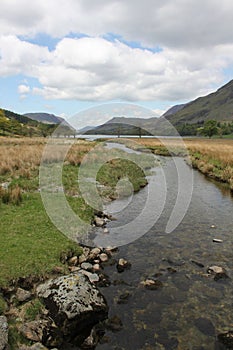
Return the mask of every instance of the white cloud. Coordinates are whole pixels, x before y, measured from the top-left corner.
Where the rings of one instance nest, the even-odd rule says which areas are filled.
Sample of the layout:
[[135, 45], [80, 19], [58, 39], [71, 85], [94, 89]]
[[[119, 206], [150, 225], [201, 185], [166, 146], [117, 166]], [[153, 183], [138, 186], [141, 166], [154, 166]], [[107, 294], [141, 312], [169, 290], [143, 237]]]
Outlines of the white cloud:
[[41, 64], [48, 58], [49, 52], [47, 48], [43, 47], [23, 41], [12, 35], [5, 36], [1, 35], [0, 38], [0, 76], [8, 76], [22, 73], [27, 75], [34, 74], [36, 67]]
[[[30, 93], [42, 95], [46, 99], [105, 101], [115, 100], [134, 101], [168, 100], [172, 101], [187, 100], [209, 92], [214, 87], [221, 84], [223, 80], [223, 69], [233, 65], [233, 42], [231, 33], [233, 4], [231, 0], [222, 0], [221, 5], [215, 0], [175, 0], [171, 1], [155, 0], [126, 0], [100, 0], [96, 2], [89, 0], [34, 0], [32, 4], [31, 0], [1, 0], [0, 29], [0, 76], [4, 77], [19, 74], [38, 79], [42, 87], [35, 86], [29, 91], [21, 94]], [[29, 43], [26, 39], [34, 37], [35, 43], [37, 33], [45, 33], [54, 37], [61, 37], [54, 51], [49, 51], [47, 47]], [[156, 52], [139, 48], [133, 48], [119, 41], [109, 41], [100, 37], [107, 33], [114, 33], [127, 40], [134, 40], [152, 48], [160, 47], [162, 51]], [[62, 37], [70, 33], [82, 33], [93, 36], [78, 39]], [[19, 35], [24, 35], [24, 40], [20, 39]]]
[[26, 85], [22, 84], [18, 86], [18, 93], [21, 94], [28, 94], [30, 91], [30, 87]]
[[102, 35], [108, 33], [116, 33], [128, 40], [134, 40], [150, 46], [194, 47], [198, 48], [208, 46], [232, 43], [232, 24], [233, 4], [231, 0], [222, 0], [221, 4], [216, 0], [174, 0], [170, 1], [156, 0], [110, 0], [102, 0], [98, 1], [88, 0], [33, 0], [1, 0], [0, 29], [1, 34], [15, 34], [29, 36], [44, 32], [54, 37], [62, 37], [70, 33], [85, 33], [92, 36]]
[[162, 51], [154, 53], [150, 51], [130, 47], [118, 41], [110, 42], [101, 38], [91, 38], [71, 39], [65, 38], [59, 42], [55, 50], [50, 53], [49, 60], [38, 67], [36, 71], [37, 77], [43, 87], [34, 89], [34, 94], [39, 94], [48, 99], [72, 99], [96, 101], [107, 101], [116, 99], [128, 101], [156, 100], [177, 100], [188, 99], [208, 92], [210, 88], [222, 79], [221, 69], [229, 64], [230, 55], [233, 51], [233, 45], [223, 46], [216, 48], [185, 51], [180, 49], [166, 48]]

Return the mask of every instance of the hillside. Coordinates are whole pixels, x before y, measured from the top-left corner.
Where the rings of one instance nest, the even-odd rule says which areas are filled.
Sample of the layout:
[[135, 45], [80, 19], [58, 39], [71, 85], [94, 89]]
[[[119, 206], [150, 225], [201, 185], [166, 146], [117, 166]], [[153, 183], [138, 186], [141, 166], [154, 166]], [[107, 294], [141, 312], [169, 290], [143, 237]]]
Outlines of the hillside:
[[7, 136], [46, 136], [50, 134], [54, 129], [54, 125], [45, 125], [37, 121], [31, 119], [25, 115], [21, 115], [11, 111], [3, 109], [0, 109], [0, 135]]
[[50, 124], [60, 124], [64, 119], [53, 114], [46, 113], [40, 112], [36, 113], [26, 113], [23, 115], [33, 120], [35, 120], [43, 123]]
[[[138, 135], [139, 133], [138, 128], [145, 128], [155, 135], [175, 135], [174, 130], [168, 126], [167, 120], [176, 128], [181, 135], [195, 135], [198, 133], [198, 129], [208, 120], [214, 119], [224, 125], [225, 123], [231, 125], [229, 129], [226, 124], [223, 128], [223, 134], [231, 134], [233, 118], [233, 79], [231, 81], [219, 89], [215, 92], [203, 97], [197, 98], [197, 99], [186, 104], [176, 105], [171, 108], [159, 118], [148, 118], [150, 119], [135, 118], [117, 117], [113, 118], [104, 124], [88, 131], [87, 134], [107, 134], [114, 135], [119, 133], [123, 135], [127, 134], [131, 135], [133, 134]], [[132, 122], [135, 126], [133, 127], [130, 125]]]
[[167, 116], [167, 119], [172, 122], [173, 125], [178, 125], [184, 123], [190, 123], [192, 124], [206, 121], [212, 119], [216, 120], [220, 122], [228, 122], [233, 121], [233, 79], [231, 81], [219, 89], [215, 92], [203, 97], [200, 97], [193, 101], [187, 104], [179, 111], [174, 114]]

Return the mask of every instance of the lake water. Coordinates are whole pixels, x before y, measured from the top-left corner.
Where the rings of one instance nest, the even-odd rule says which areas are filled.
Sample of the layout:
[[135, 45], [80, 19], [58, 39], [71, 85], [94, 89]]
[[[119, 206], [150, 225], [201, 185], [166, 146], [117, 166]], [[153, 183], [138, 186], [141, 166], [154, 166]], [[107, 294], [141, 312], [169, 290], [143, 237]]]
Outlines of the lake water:
[[[233, 208], [233, 201], [230, 191], [222, 185], [209, 180], [198, 172], [194, 170], [194, 179], [192, 199], [188, 210], [182, 221], [172, 233], [165, 233], [166, 224], [174, 206], [177, 194], [176, 168], [171, 158], [162, 158], [162, 167], [158, 167], [155, 174], [150, 177], [149, 182], [156, 181], [158, 194], [153, 200], [157, 207], [160, 199], [159, 190], [165, 174], [168, 191], [165, 206], [159, 219], [151, 229], [141, 237], [130, 243], [121, 247], [115, 257], [128, 259], [132, 265], [131, 269], [119, 274], [114, 266], [105, 267], [105, 273], [110, 276], [112, 284], [108, 287], [100, 289], [106, 298], [110, 308], [109, 317], [117, 316], [122, 320], [123, 328], [117, 332], [107, 331], [102, 343], [97, 346], [98, 350], [120, 349], [131, 350], [148, 349], [210, 350], [225, 349], [216, 341], [216, 334], [233, 329], [233, 316], [232, 312], [233, 300], [233, 230], [232, 226]], [[109, 231], [115, 230], [133, 220], [141, 212], [148, 194], [148, 186], [132, 197], [131, 202], [125, 199], [112, 202], [106, 207], [107, 211], [113, 212], [117, 220], [108, 224]], [[225, 268], [230, 278], [215, 281], [213, 276], [207, 275], [207, 267], [217, 265]], [[154, 278], [162, 282], [163, 286], [157, 290], [148, 290], [140, 283], [148, 278]], [[148, 223], [141, 217], [140, 225], [142, 232]], [[221, 244], [212, 242], [214, 238], [224, 240]], [[187, 165], [182, 165], [188, 175], [191, 170]], [[150, 209], [150, 216], [154, 216], [154, 209], [152, 205]], [[178, 162], [185, 163], [181, 157]], [[198, 266], [199, 262], [203, 267]]]

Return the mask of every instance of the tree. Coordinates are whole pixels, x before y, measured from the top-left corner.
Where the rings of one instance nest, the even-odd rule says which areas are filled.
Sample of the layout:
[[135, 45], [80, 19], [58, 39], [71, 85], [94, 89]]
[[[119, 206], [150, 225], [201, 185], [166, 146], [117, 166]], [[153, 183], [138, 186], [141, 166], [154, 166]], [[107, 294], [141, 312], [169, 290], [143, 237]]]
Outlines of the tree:
[[217, 121], [213, 120], [207, 120], [206, 122], [205, 120], [204, 126], [198, 129], [199, 133], [210, 138], [214, 135], [219, 133], [218, 132]]

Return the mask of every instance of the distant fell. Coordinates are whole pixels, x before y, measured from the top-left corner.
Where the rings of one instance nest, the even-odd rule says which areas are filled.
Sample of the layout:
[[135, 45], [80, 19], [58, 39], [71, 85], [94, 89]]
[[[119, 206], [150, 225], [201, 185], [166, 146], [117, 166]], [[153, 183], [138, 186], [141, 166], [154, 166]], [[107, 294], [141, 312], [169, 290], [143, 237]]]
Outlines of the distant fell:
[[185, 105], [182, 109], [175, 113], [170, 115], [165, 116], [174, 126], [184, 123], [189, 123], [193, 124], [203, 122], [207, 120], [213, 119], [222, 122], [229, 122], [233, 120], [233, 80], [232, 80], [220, 88], [215, 92], [211, 93], [206, 96], [197, 98], [196, 100], [192, 101]]
[[37, 121], [40, 122], [48, 124], [59, 124], [64, 121], [64, 119], [53, 114], [46, 113], [40, 112], [36, 112], [38, 113], [26, 113], [23, 115], [29, 118]]

